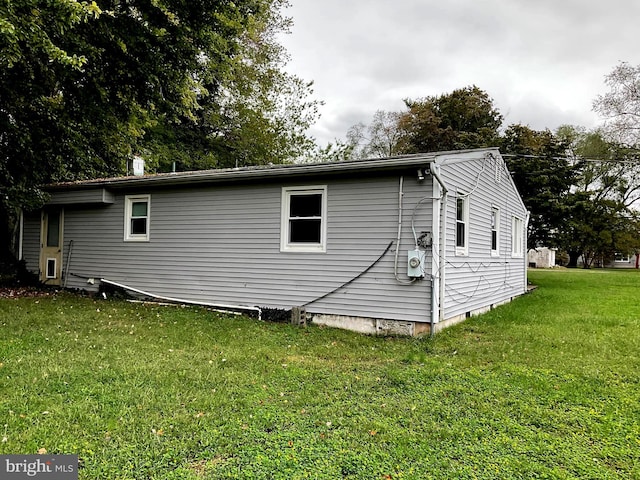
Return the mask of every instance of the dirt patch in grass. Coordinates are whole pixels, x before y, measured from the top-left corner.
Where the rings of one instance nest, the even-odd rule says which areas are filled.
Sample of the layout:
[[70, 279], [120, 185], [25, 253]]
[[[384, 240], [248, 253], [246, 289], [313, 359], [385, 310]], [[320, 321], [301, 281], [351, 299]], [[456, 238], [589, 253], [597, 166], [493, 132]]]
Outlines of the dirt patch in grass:
[[226, 458], [220, 456], [216, 456], [211, 459], [207, 459], [197, 460], [190, 463], [188, 467], [189, 471], [193, 473], [199, 478], [208, 478], [208, 472], [217, 465], [221, 464], [226, 462]]
[[60, 291], [56, 289], [31, 286], [0, 286], [0, 298], [16, 298], [35, 297], [48, 297], [57, 295]]

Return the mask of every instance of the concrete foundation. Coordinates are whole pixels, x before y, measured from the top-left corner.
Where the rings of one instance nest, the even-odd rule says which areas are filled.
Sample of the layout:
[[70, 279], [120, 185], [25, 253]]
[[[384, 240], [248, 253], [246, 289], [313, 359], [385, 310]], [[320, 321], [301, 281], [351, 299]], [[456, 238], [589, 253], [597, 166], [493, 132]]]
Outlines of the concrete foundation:
[[[370, 335], [389, 336], [420, 336], [430, 333], [430, 322], [416, 322], [385, 319], [380, 319], [352, 316], [320, 314], [310, 314], [312, 323], [325, 326], [344, 329]], [[471, 317], [480, 315], [486, 313], [499, 306], [510, 302], [512, 299], [493, 304], [449, 318], [437, 323], [434, 327], [435, 333], [462, 322]]]

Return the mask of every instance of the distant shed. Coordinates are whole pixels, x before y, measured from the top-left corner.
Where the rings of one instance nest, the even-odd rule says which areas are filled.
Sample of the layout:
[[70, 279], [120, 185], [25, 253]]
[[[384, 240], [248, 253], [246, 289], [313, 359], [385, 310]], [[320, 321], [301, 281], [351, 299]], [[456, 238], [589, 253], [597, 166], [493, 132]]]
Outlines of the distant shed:
[[556, 249], [545, 247], [541, 247], [534, 249], [529, 249], [528, 254], [528, 263], [529, 267], [538, 268], [553, 268], [556, 264]]

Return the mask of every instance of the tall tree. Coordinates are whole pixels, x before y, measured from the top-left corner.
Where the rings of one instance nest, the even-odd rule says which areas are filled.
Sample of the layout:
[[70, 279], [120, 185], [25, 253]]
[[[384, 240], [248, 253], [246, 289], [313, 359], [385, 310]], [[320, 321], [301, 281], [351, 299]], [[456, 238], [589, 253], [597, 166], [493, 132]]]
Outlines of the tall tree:
[[586, 267], [612, 259], [616, 252], [627, 253], [637, 251], [640, 246], [640, 238], [635, 210], [631, 207], [637, 201], [640, 188], [640, 166], [633, 150], [607, 139], [601, 130], [587, 131], [583, 128], [564, 125], [558, 129], [557, 135], [570, 145], [568, 155], [571, 160], [575, 170], [574, 184], [569, 195], [565, 199], [565, 212], [564, 221], [558, 235], [558, 244], [570, 254], [569, 266], [576, 266], [579, 258], [583, 258]]
[[578, 189], [592, 192], [594, 200], [607, 199], [619, 202], [626, 208], [630, 207], [640, 201], [640, 153], [635, 149], [608, 140], [602, 130], [594, 130], [577, 136], [573, 144], [572, 152], [576, 159], [582, 163], [576, 185]]
[[[269, 0], [267, 9], [261, 14], [250, 17], [246, 28], [238, 40], [238, 53], [231, 57], [227, 70], [220, 75], [221, 87], [218, 95], [199, 95], [198, 100], [201, 107], [194, 120], [187, 118], [161, 123], [144, 137], [147, 156], [156, 159], [160, 169], [165, 169], [176, 160], [180, 169], [193, 169], [288, 162], [310, 154], [315, 144], [306, 131], [316, 120], [321, 102], [312, 99], [312, 82], [306, 82], [284, 70], [289, 58], [284, 48], [277, 42], [277, 33], [287, 33], [292, 19], [282, 16], [281, 11], [287, 4], [287, 0]], [[171, 141], [167, 142], [165, 136], [170, 136]]]
[[[308, 84], [279, 70], [285, 57], [272, 34], [288, 24], [278, 13], [287, 0], [237, 0], [233, 2], [202, 0], [195, 2], [132, 0], [100, 0], [90, 3], [62, 0], [17, 0], [0, 4], [0, 198], [0, 221], [3, 247], [8, 244], [10, 220], [18, 207], [41, 202], [38, 184], [124, 173], [126, 162], [134, 153], [144, 152], [157, 163], [171, 157], [157, 153], [171, 151], [170, 143], [199, 146], [196, 166], [217, 166], [208, 153], [216, 160], [240, 155], [246, 163], [263, 162], [267, 154], [257, 147], [270, 140], [275, 146], [269, 150], [285, 157], [310, 144], [303, 131], [317, 114], [317, 103], [305, 100], [311, 89]], [[246, 138], [257, 139], [251, 145]]]
[[577, 191], [572, 193], [567, 197], [564, 220], [556, 239], [560, 247], [569, 253], [569, 267], [576, 267], [581, 256], [584, 268], [589, 268], [594, 265], [601, 266], [613, 259], [616, 252], [626, 253], [637, 252], [640, 248], [638, 222], [635, 215], [619, 202], [604, 198], [594, 198], [591, 192]]
[[531, 247], [546, 245], [556, 246], [556, 236], [561, 229], [566, 209], [566, 200], [576, 179], [575, 165], [566, 158], [568, 144], [557, 137], [549, 130], [537, 131], [523, 125], [516, 124], [508, 127], [501, 140], [500, 147], [518, 190], [530, 212], [528, 243]]
[[352, 150], [352, 157], [359, 158], [380, 158], [393, 156], [401, 153], [398, 144], [401, 133], [399, 129], [399, 124], [401, 113], [379, 110], [375, 112], [370, 124], [366, 125], [362, 122], [350, 127], [347, 133], [347, 144], [351, 146]]
[[65, 88], [68, 76], [79, 73], [88, 63], [83, 51], [67, 49], [65, 38], [74, 34], [79, 26], [96, 20], [102, 12], [94, 2], [90, 4], [57, 0], [46, 2], [34, 0], [0, 2], [0, 249], [0, 261], [5, 255], [6, 249], [14, 239], [16, 211], [18, 207], [38, 204], [43, 200], [36, 185], [65, 176], [66, 171], [77, 169], [81, 163], [71, 145], [78, 140], [85, 141], [73, 114], [74, 109], [65, 108], [69, 95]]
[[593, 109], [604, 117], [606, 131], [612, 140], [618, 143], [638, 148], [640, 144], [640, 66], [635, 67], [623, 61], [609, 74], [605, 78], [605, 82], [610, 90], [605, 95], [600, 95], [594, 100]]
[[405, 100], [408, 111], [403, 113], [399, 121], [401, 136], [399, 143], [401, 151], [405, 153], [414, 153], [441, 150], [450, 150], [491, 146], [495, 146], [499, 138], [498, 130], [502, 123], [502, 116], [493, 104], [493, 99], [484, 91], [475, 85], [455, 90], [448, 94], [415, 100]]

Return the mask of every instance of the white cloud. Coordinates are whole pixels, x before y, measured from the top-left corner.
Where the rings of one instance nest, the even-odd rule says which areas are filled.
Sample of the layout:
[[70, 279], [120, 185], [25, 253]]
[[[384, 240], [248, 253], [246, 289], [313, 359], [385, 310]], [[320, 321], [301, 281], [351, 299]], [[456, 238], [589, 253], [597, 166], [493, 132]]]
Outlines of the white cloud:
[[288, 69], [305, 80], [313, 80], [316, 97], [325, 101], [321, 119], [311, 132], [322, 143], [344, 137], [348, 128], [359, 121], [368, 122], [376, 110], [402, 110], [404, 98], [417, 98], [445, 93], [474, 84], [488, 93], [504, 116], [506, 124], [520, 122], [538, 129], [553, 129], [564, 123], [579, 124], [591, 128], [599, 121], [590, 108], [595, 95], [605, 92], [604, 77], [621, 61], [640, 64], [639, 34], [640, 2], [613, 0], [606, 2], [586, 2], [582, 0], [450, 0], [446, 2], [430, 0], [291, 0], [292, 6], [286, 13], [294, 19], [292, 34], [283, 38], [283, 43], [293, 57]]

